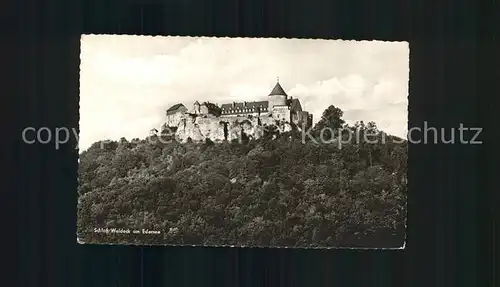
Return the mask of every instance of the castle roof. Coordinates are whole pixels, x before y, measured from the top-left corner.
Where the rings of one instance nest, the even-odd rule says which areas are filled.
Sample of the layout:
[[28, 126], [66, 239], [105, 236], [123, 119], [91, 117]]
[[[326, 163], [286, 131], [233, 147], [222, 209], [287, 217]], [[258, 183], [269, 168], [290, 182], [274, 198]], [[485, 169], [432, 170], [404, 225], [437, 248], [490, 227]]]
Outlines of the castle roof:
[[290, 109], [297, 111], [302, 111], [302, 108], [299, 100], [297, 99], [289, 99], [287, 104], [288, 104], [289, 107], [290, 105]]
[[219, 108], [216, 104], [209, 102], [204, 102], [200, 105], [203, 105], [209, 108], [209, 109], [214, 108], [212, 109], [217, 109]]
[[167, 114], [171, 114], [177, 112], [180, 108], [184, 107], [185, 109], [185, 106], [181, 103], [179, 103], [174, 105], [168, 109], [167, 110]]
[[262, 111], [266, 110], [267, 112], [268, 105], [268, 101], [259, 101], [255, 102], [243, 102], [235, 103], [237, 102], [226, 104], [222, 104], [221, 106], [223, 111], [230, 111], [230, 113], [239, 114], [246, 114], [250, 112], [245, 112], [245, 110], [252, 110], [256, 112], [260, 109]]
[[285, 95], [285, 96], [287, 95], [279, 83], [278, 81], [275, 86], [269, 95]]

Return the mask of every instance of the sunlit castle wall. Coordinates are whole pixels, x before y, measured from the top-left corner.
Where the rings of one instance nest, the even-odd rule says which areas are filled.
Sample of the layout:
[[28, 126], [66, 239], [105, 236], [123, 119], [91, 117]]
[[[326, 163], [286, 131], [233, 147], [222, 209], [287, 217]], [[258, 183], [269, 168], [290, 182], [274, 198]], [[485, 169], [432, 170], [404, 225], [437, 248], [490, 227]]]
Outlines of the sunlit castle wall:
[[287, 100], [287, 96], [285, 95], [269, 95], [268, 99], [269, 105], [269, 109], [271, 109], [275, 106], [282, 106], [286, 105]]
[[178, 111], [174, 112], [167, 112], [166, 121], [166, 125], [172, 127], [176, 127], [179, 123], [182, 118], [184, 112], [188, 111], [187, 110], [186, 108], [181, 107]]
[[274, 106], [272, 110], [273, 119], [276, 120], [284, 120], [288, 122], [291, 122], [290, 107], [286, 105], [282, 105], [280, 106]]
[[309, 113], [305, 111], [299, 111], [295, 113], [292, 118], [293, 123], [301, 127], [304, 126], [302, 125], [308, 126], [308, 123]]

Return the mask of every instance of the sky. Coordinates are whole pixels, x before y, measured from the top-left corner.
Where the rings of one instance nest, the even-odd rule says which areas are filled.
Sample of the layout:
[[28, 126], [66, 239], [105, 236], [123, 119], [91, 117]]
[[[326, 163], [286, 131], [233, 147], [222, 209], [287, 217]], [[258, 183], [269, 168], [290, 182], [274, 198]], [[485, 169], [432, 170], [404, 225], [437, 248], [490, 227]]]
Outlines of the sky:
[[319, 120], [323, 111], [331, 104], [344, 111], [343, 119], [350, 124], [359, 121], [374, 121], [381, 130], [400, 137], [406, 137], [407, 131], [409, 63], [409, 47], [407, 42], [357, 41], [260, 38], [220, 38], [111, 35], [83, 35], [81, 41], [80, 87], [80, 126], [79, 145], [80, 151], [87, 149], [94, 142], [107, 139], [117, 140], [123, 137], [129, 139], [146, 137], [153, 128], [159, 128], [165, 121], [165, 110], [177, 103], [182, 103], [190, 110], [195, 101], [208, 101], [220, 104], [236, 101], [254, 101], [265, 100], [279, 77], [279, 82], [289, 96], [300, 99], [303, 110], [313, 113], [314, 123]]

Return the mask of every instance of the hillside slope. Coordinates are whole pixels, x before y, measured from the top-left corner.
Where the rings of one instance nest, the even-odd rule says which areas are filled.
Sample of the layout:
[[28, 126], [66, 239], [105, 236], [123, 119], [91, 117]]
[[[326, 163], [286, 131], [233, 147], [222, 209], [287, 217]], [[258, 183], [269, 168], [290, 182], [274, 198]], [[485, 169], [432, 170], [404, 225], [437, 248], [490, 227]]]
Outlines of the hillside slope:
[[[348, 144], [339, 149], [331, 144], [302, 143], [299, 134], [286, 132], [273, 141], [266, 137], [241, 144], [233, 142], [215, 144], [209, 141], [205, 143], [150, 143], [145, 140], [133, 143], [124, 140], [105, 144], [102, 149], [99, 142], [81, 154], [79, 179], [78, 231], [80, 240], [89, 243], [97, 242], [135, 244], [188, 244], [266, 246], [356, 246], [397, 247], [403, 244], [405, 234], [406, 198], [406, 143], [400, 144], [389, 142], [374, 145]], [[130, 235], [93, 233], [95, 227], [131, 228], [159, 230], [161, 235]]]

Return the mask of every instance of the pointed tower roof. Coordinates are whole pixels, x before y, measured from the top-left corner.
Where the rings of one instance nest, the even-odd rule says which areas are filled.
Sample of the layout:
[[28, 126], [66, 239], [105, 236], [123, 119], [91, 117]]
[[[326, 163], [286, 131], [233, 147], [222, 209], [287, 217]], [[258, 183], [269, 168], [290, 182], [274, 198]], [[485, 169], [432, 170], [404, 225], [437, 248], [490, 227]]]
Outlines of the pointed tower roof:
[[279, 83], [279, 79], [278, 81], [273, 89], [269, 95], [285, 95], [285, 96], [287, 95]]

